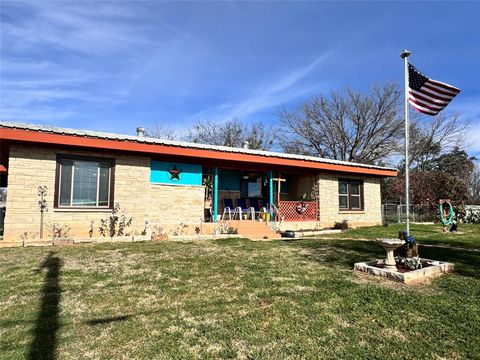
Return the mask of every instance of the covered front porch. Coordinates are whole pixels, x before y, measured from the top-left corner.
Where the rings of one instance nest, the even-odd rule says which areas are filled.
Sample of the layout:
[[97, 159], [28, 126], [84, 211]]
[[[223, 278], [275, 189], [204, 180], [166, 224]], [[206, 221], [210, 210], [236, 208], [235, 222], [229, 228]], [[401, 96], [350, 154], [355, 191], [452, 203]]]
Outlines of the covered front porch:
[[203, 169], [202, 182], [205, 187], [205, 221], [232, 220], [281, 221], [318, 221], [318, 186], [316, 174], [310, 173], [296, 173], [289, 171], [260, 171], [256, 169], [238, 169], [214, 167]]

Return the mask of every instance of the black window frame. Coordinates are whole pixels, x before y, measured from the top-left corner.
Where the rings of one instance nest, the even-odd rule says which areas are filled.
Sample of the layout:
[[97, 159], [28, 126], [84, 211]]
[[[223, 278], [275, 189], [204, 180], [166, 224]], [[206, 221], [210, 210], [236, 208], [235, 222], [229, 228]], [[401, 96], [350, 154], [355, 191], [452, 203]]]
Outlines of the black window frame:
[[[57, 154], [56, 161], [55, 187], [54, 198], [54, 209], [66, 210], [70, 209], [75, 210], [111, 210], [114, 206], [114, 195], [115, 173], [115, 159], [111, 158], [97, 157], [79, 155], [61, 154]], [[110, 171], [109, 188], [109, 197], [107, 206], [70, 206], [60, 205], [61, 168], [63, 160], [81, 161], [92, 162], [105, 163], [109, 164]]]
[[[338, 189], [339, 207], [339, 211], [364, 211], [364, 181], [360, 179], [352, 179], [342, 178], [338, 180]], [[358, 184], [359, 188], [359, 194], [360, 208], [352, 207], [352, 194], [351, 188], [352, 184]], [[348, 201], [348, 206], [344, 208], [340, 207], [340, 196], [345, 196], [345, 194], [340, 194], [340, 183], [347, 183], [347, 194], [346, 194]]]

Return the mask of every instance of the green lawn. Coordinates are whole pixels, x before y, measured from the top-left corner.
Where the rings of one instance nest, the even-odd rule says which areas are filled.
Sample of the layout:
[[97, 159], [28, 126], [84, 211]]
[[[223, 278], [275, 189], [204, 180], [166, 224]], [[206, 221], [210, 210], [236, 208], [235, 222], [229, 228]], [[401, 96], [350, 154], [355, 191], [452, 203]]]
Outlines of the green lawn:
[[235, 239], [216, 241], [86, 245], [70, 247], [0, 249], [0, 358], [73, 359], [87, 358], [106, 359], [232, 358], [251, 359], [312, 358], [367, 359], [478, 359], [480, 352], [480, 252], [440, 248], [421, 248], [422, 256], [455, 262], [457, 271], [422, 285], [405, 285], [351, 271], [354, 262], [383, 256], [383, 250], [372, 241], [329, 239], [254, 242]]
[[[412, 224], [410, 231], [420, 244], [431, 244], [458, 247], [476, 248], [480, 250], [480, 224], [459, 224], [457, 233], [442, 233], [442, 224], [426, 225]], [[394, 225], [385, 226], [364, 227], [356, 229], [350, 229], [338, 234], [325, 235], [324, 237], [332, 238], [365, 239], [372, 239], [386, 237], [392, 237], [397, 238], [400, 231], [405, 229], [405, 225], [394, 224]]]

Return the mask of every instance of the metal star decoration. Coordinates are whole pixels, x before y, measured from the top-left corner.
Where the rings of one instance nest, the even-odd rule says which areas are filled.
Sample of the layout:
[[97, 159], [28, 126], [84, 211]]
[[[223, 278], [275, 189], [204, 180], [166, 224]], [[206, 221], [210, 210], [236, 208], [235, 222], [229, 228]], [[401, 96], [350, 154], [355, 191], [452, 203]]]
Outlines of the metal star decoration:
[[176, 181], [180, 180], [180, 175], [182, 171], [176, 167], [176, 164], [173, 168], [168, 171], [171, 176], [169, 180]]

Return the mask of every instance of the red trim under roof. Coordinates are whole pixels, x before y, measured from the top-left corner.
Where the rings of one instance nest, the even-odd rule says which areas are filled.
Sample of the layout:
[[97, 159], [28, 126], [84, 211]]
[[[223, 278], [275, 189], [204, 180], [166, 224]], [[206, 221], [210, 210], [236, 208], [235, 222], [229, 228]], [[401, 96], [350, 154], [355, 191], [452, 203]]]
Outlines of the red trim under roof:
[[92, 149], [90, 150], [99, 149], [163, 155], [180, 156], [187, 157], [220, 160], [241, 163], [261, 164], [333, 171], [381, 176], [397, 176], [397, 170], [382, 169], [327, 163], [313, 161], [283, 158], [271, 156], [265, 156], [253, 154], [232, 153], [208, 149], [188, 148], [178, 146], [157, 144], [141, 143], [133, 141], [103, 139], [84, 136], [78, 136], [12, 128], [0, 128], [0, 139], [30, 143], [70, 146]]

